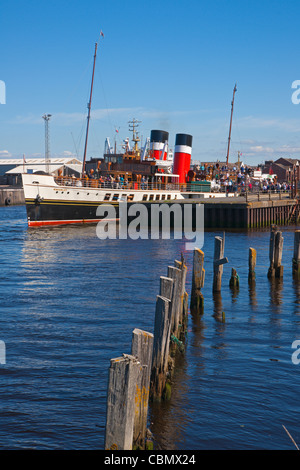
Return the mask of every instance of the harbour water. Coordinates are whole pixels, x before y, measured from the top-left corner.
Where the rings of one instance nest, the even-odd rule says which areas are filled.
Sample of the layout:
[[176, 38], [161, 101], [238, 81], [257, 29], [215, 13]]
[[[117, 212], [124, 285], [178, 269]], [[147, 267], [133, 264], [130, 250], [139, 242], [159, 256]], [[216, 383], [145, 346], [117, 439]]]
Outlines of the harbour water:
[[[0, 207], [0, 311], [0, 339], [6, 344], [6, 364], [0, 364], [1, 383], [0, 392], [0, 449], [104, 449], [107, 380], [110, 359], [130, 352], [132, 330], [137, 327], [153, 333], [156, 295], [159, 291], [159, 276], [167, 274], [167, 267], [183, 253], [188, 267], [187, 290], [190, 294], [191, 281], [192, 251], [185, 251], [184, 240], [98, 240], [94, 226], [28, 229], [24, 206]], [[149, 412], [149, 426], [159, 447], [166, 450], [261, 449], [296, 449], [283, 425], [300, 445], [298, 393], [300, 384], [300, 366], [292, 362], [292, 343], [300, 338], [300, 284], [292, 279], [293, 233], [296, 227], [285, 227], [283, 259], [284, 271], [283, 281], [270, 282], [267, 277], [268, 265], [269, 229], [246, 231], [226, 231], [225, 252], [229, 262], [224, 268], [221, 299], [212, 297], [212, 267], [214, 236], [224, 234], [217, 231], [205, 233], [204, 246], [206, 275], [204, 289], [205, 311], [201, 319], [189, 316], [186, 353], [177, 360], [171, 401], [159, 404], [151, 404]], [[256, 286], [253, 290], [248, 287], [248, 250], [250, 246], [257, 250]], [[236, 268], [240, 278], [240, 291], [232, 295], [229, 285], [231, 267]], [[221, 312], [225, 312], [225, 322], [222, 322]]]

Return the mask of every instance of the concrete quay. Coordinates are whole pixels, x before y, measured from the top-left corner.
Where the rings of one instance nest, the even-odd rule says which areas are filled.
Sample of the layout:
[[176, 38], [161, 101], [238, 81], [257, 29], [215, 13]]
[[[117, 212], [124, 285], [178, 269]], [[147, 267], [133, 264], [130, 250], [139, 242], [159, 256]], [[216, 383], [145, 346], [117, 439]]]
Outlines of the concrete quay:
[[2, 186], [4, 187], [0, 187], [0, 206], [18, 205], [22, 205], [25, 204], [25, 200], [24, 195], [23, 188], [18, 188], [6, 186]]
[[219, 198], [215, 198], [203, 199], [201, 201], [204, 205], [204, 212], [205, 228], [254, 228], [267, 227], [274, 224], [279, 225], [285, 225], [290, 222], [297, 200], [288, 198], [276, 198], [270, 199], [266, 197], [259, 200], [253, 196], [246, 199], [241, 197]]

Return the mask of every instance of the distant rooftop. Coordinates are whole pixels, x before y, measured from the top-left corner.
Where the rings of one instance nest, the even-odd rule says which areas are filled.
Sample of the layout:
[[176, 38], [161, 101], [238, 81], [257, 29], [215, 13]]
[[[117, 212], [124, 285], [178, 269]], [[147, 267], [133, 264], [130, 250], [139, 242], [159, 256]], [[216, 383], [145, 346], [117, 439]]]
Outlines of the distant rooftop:
[[[33, 164], [19, 165], [8, 171], [4, 174], [18, 174], [41, 171], [47, 172], [47, 170], [45, 162], [42, 163], [44, 164]], [[54, 164], [53, 162], [48, 166], [50, 166], [49, 170], [50, 168], [51, 173], [57, 172], [58, 170], [62, 169], [63, 166], [78, 173], [82, 170], [82, 164], [69, 164], [65, 162], [62, 164], [57, 164], [59, 163]]]
[[[63, 158], [51, 158], [49, 162], [51, 164], [57, 165], [58, 164], [65, 164], [69, 163], [76, 164], [81, 164], [82, 162], [76, 158], [72, 157], [65, 157]], [[0, 165], [22, 165], [23, 163], [23, 158], [18, 158], [20, 159], [0, 159]], [[24, 164], [45, 165], [45, 158], [43, 158], [27, 159], [25, 156], [26, 163]]]

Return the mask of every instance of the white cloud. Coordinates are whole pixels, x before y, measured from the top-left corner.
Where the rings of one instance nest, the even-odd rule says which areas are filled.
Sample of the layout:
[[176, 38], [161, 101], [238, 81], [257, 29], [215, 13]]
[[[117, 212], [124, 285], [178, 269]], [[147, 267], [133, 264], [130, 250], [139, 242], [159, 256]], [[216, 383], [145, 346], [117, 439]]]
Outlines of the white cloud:
[[[121, 108], [97, 109], [91, 110], [91, 118], [93, 121], [104, 120], [108, 118], [114, 120], [119, 119], [128, 121], [129, 118], [137, 116], [141, 119], [165, 120], [171, 118], [169, 117], [190, 116], [196, 114], [207, 114], [209, 110], [187, 111], [168, 111], [153, 109], [148, 109], [140, 107], [135, 107], [131, 108]], [[85, 122], [87, 117], [87, 111], [85, 112], [59, 112], [57, 113], [53, 112], [50, 122], [57, 125], [62, 125], [62, 126]], [[24, 116], [17, 116], [11, 123], [18, 124], [42, 124], [42, 112], [39, 116], [31, 114]]]
[[68, 156], [72, 157], [76, 156], [75, 153], [67, 150], [63, 151], [61, 155], [64, 157], [70, 157]]
[[272, 142], [268, 142], [269, 145], [266, 145], [266, 142], [254, 141], [255, 145], [243, 145], [243, 155], [245, 158], [249, 157], [257, 158], [261, 158], [262, 160], [275, 159], [279, 158], [282, 156], [288, 157], [293, 155], [295, 157], [300, 156], [300, 147], [287, 144], [282, 145], [278, 143]]
[[281, 153], [293, 154], [298, 153], [300, 154], [300, 147], [294, 147], [287, 145], [283, 145], [277, 149], [276, 148], [276, 152]]
[[0, 150], [0, 158], [11, 158], [12, 156], [12, 154], [7, 150]]
[[270, 147], [265, 147], [261, 145], [256, 145], [258, 146], [252, 146], [250, 147], [250, 151], [256, 153], [263, 153], [261, 152], [270, 153], [274, 153], [274, 149]]
[[257, 129], [268, 128], [276, 130], [280, 130], [290, 132], [300, 132], [300, 119], [291, 119], [269, 118], [264, 118], [258, 117], [248, 116], [239, 119], [238, 123], [239, 127], [251, 129]]

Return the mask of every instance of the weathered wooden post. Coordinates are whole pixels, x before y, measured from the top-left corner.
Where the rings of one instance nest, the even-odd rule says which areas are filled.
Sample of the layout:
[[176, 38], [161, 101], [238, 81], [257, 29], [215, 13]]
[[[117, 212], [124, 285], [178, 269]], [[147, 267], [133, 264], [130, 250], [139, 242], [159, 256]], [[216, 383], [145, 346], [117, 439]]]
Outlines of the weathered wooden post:
[[186, 285], [187, 267], [184, 262], [183, 254], [180, 261], [175, 260], [175, 267], [179, 269], [181, 273], [180, 286], [179, 310], [178, 322], [174, 331], [174, 335], [178, 337], [182, 336], [187, 319], [187, 311], [185, 303], [186, 303], [186, 298], [188, 295], [186, 292]]
[[183, 322], [185, 326], [186, 322], [186, 321], [188, 313], [188, 305], [189, 297], [187, 292], [184, 293], [183, 308]]
[[157, 295], [154, 331], [154, 336], [153, 355], [151, 376], [150, 393], [152, 400], [160, 400], [163, 396], [166, 386], [168, 370], [170, 335], [170, 320], [169, 316], [170, 304], [170, 300], [164, 297]]
[[214, 267], [213, 288], [213, 292], [219, 292], [221, 291], [221, 287], [223, 270], [223, 264], [228, 263], [228, 259], [224, 257], [225, 234], [224, 233], [223, 238], [219, 237], [215, 237], [214, 256]]
[[150, 387], [150, 378], [152, 362], [153, 344], [154, 339], [153, 334], [136, 328], [133, 330], [131, 354], [138, 359], [141, 365], [141, 372], [138, 376], [136, 385], [135, 400], [134, 425], [133, 432], [133, 448], [145, 449], [146, 440], [148, 406]]
[[193, 255], [193, 263], [192, 286], [191, 295], [190, 308], [192, 314], [204, 314], [204, 299], [203, 295], [201, 291], [204, 285], [205, 275], [205, 271], [203, 267], [204, 263], [204, 252], [195, 247]]
[[296, 230], [294, 234], [294, 250], [292, 263], [293, 275], [296, 279], [300, 279], [300, 230]]
[[232, 268], [231, 275], [231, 277], [229, 283], [230, 288], [234, 290], [238, 290], [239, 288], [239, 277], [237, 273], [236, 269]]
[[256, 251], [255, 249], [250, 247], [249, 250], [249, 255], [248, 262], [249, 266], [248, 279], [249, 284], [251, 284], [255, 282], [255, 278], [256, 278], [255, 274], [256, 260]]
[[133, 356], [124, 354], [123, 356], [115, 359], [111, 359], [109, 373], [109, 378], [107, 402], [106, 430], [105, 441], [105, 450], [132, 450], [135, 409], [135, 396], [137, 380], [139, 374], [141, 370], [141, 363]]
[[[179, 314], [179, 305], [178, 301], [180, 284], [181, 275], [180, 270], [174, 267], [168, 267], [168, 273], [170, 273], [170, 277], [160, 276], [160, 296], [166, 298], [170, 301], [168, 311], [168, 330], [166, 336], [169, 340], [168, 346], [169, 350], [165, 354], [169, 356], [168, 359], [168, 375], [170, 379], [173, 367], [173, 362], [171, 358], [171, 352], [172, 346], [170, 342], [175, 326], [175, 317], [178, 318], [177, 311]], [[166, 382], [167, 386], [169, 386], [169, 382]]]
[[275, 271], [275, 277], [280, 278], [284, 277], [283, 276], [283, 267], [281, 264], [283, 249], [283, 243], [284, 239], [282, 235], [282, 232], [278, 231], [276, 234], [275, 243], [274, 263]]
[[[173, 266], [168, 266], [168, 277], [173, 278], [173, 289], [171, 301], [171, 315], [169, 315], [170, 319], [170, 339], [171, 341], [169, 351], [170, 370], [168, 371], [171, 375], [173, 367], [173, 361], [172, 357], [175, 356], [177, 345], [181, 351], [185, 349], [181, 340], [185, 325], [185, 315], [187, 315], [188, 305], [187, 306], [186, 292], [182, 297], [182, 293], [184, 290], [186, 272], [182, 272], [181, 268]], [[175, 262], [176, 266], [180, 266], [180, 262]]]
[[176, 336], [178, 332], [178, 329], [180, 320], [181, 308], [181, 294], [182, 286], [181, 288], [182, 275], [181, 270], [174, 266], [168, 266], [168, 278], [171, 278], [173, 281], [173, 288], [171, 302], [171, 328], [170, 333]]
[[274, 260], [275, 242], [275, 237], [277, 229], [277, 227], [273, 225], [271, 227], [270, 239], [269, 246], [269, 256], [270, 266], [268, 272], [268, 278], [274, 278], [275, 276]]
[[169, 277], [161, 276], [160, 279], [160, 291], [159, 295], [168, 299], [171, 300], [172, 298], [174, 284], [174, 280], [173, 279]]
[[282, 232], [278, 231], [276, 226], [272, 225], [271, 230], [270, 239], [269, 254], [270, 266], [268, 272], [268, 278], [272, 279], [273, 277], [281, 278], [283, 275], [283, 267], [281, 264], [283, 245], [284, 240], [282, 236]]

